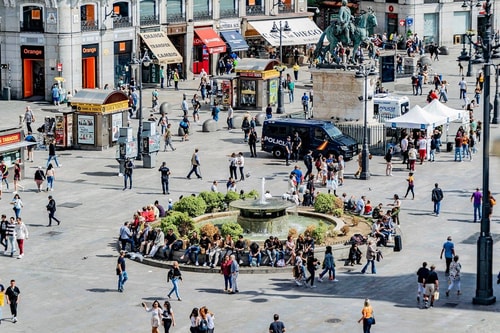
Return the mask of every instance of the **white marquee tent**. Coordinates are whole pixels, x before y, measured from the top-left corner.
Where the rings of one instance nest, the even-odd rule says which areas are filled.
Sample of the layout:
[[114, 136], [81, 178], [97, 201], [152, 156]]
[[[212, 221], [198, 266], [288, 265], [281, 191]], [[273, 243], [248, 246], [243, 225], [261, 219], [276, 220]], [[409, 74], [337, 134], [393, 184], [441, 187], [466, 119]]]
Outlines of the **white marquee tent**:
[[467, 122], [468, 116], [468, 111], [464, 110], [453, 109], [453, 108], [447, 106], [435, 99], [430, 103], [426, 105], [423, 109], [434, 115], [440, 116], [447, 117], [448, 123], [459, 120], [463, 123]]
[[405, 114], [399, 117], [394, 118], [386, 120], [385, 125], [386, 127], [399, 128], [416, 128], [424, 130], [430, 130], [440, 125], [446, 124], [448, 122], [448, 118], [444, 116], [435, 115], [417, 105], [412, 108]]

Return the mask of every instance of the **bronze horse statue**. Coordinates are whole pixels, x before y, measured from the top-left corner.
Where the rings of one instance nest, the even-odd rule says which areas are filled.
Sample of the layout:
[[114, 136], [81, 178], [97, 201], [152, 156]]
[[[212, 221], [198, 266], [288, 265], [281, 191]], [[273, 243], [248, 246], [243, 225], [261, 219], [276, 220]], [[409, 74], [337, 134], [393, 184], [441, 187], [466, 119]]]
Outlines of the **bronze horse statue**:
[[[369, 36], [373, 35], [373, 29], [378, 25], [376, 17], [373, 11], [369, 10], [359, 17], [357, 19], [357, 24], [350, 24], [351, 28], [349, 33], [353, 46], [353, 50], [351, 53], [350, 59], [354, 64], [354, 57], [359, 46], [363, 43], [372, 44], [369, 38]], [[320, 57], [324, 58], [324, 57], [328, 51], [333, 55], [337, 52], [335, 50], [339, 41], [345, 46], [349, 46], [344, 33], [343, 33], [341, 25], [336, 19], [326, 29], [321, 36], [316, 46], [316, 49], [314, 54], [315, 58]], [[329, 46], [323, 46], [323, 43], [326, 36], [329, 42]]]

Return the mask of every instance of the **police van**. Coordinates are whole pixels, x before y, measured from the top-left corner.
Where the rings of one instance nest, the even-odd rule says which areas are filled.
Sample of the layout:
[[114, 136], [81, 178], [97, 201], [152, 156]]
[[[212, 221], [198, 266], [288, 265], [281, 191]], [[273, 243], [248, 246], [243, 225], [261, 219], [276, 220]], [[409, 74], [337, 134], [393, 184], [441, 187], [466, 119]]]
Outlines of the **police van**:
[[344, 134], [330, 121], [283, 118], [284, 119], [269, 119], [264, 121], [262, 130], [261, 145], [263, 151], [270, 152], [277, 158], [284, 158], [286, 151], [285, 145], [286, 145], [288, 135], [293, 139], [295, 132], [299, 133], [302, 143], [300, 154], [303, 155], [309, 150], [313, 151], [314, 157], [320, 153], [324, 155], [333, 154], [336, 156], [343, 155], [345, 160], [351, 159], [358, 154], [359, 149], [358, 144], [354, 138]]
[[408, 112], [410, 109], [410, 102], [407, 96], [397, 96], [386, 94], [375, 94], [373, 99], [374, 103], [374, 115], [380, 122], [384, 122], [385, 120], [401, 116]]

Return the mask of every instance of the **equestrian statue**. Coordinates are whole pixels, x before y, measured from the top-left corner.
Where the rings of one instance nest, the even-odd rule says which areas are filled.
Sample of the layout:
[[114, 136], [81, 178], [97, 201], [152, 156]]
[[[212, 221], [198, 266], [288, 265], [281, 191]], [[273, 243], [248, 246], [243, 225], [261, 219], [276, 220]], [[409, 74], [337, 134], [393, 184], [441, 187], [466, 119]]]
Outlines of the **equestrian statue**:
[[[369, 36], [373, 35], [373, 30], [377, 25], [377, 20], [375, 14], [371, 8], [355, 20], [354, 20], [349, 8], [347, 6], [347, 0], [342, 0], [342, 6], [339, 11], [339, 17], [328, 26], [322, 34], [316, 46], [316, 49], [314, 53], [315, 58], [325, 59], [326, 53], [328, 52], [332, 55], [336, 55], [336, 48], [339, 43], [344, 46], [350, 46], [352, 43], [353, 48], [348, 61], [355, 63], [354, 58], [359, 46], [363, 43], [370, 45], [372, 43]], [[324, 46], [323, 44], [326, 37], [330, 45]], [[356, 24], [352, 22], [356, 20]]]

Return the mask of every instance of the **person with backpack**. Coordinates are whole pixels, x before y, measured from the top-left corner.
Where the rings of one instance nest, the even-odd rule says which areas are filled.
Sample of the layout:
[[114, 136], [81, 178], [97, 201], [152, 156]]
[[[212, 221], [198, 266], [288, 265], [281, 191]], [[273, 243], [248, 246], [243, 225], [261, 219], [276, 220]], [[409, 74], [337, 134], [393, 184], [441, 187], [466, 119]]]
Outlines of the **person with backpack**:
[[213, 313], [209, 312], [208, 308], [206, 306], [204, 306], [199, 309], [200, 319], [198, 327], [198, 332], [201, 333], [213, 333], [214, 331], [214, 317]]
[[182, 281], [182, 276], [181, 272], [179, 268], [179, 263], [176, 261], [174, 261], [172, 267], [168, 272], [167, 277], [167, 282], [171, 281], [173, 286], [173, 287], [167, 295], [168, 298], [171, 298], [171, 295], [174, 291], [178, 300], [179, 301], [183, 300], [180, 297], [178, 286], [179, 280]]
[[432, 191], [432, 195], [431, 197], [432, 201], [434, 204], [434, 208], [433, 213], [436, 214], [436, 217], [440, 216], [439, 215], [440, 210], [441, 202], [444, 196], [442, 191], [439, 187], [438, 183], [435, 183], [435, 187]]
[[162, 314], [162, 320], [165, 332], [165, 333], [169, 333], [170, 327], [175, 327], [175, 320], [174, 313], [172, 309], [169, 301], [165, 301], [164, 304], [164, 308]]

